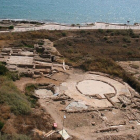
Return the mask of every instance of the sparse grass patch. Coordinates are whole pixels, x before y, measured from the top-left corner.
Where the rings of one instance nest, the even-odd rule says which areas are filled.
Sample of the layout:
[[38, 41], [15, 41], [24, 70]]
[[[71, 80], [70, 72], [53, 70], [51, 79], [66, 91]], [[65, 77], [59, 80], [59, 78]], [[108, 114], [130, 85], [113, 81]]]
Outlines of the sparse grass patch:
[[73, 49], [68, 49], [67, 52], [69, 53], [73, 53]]
[[131, 43], [131, 42], [130, 38], [125, 37], [124, 36], [123, 41], [127, 43]]
[[86, 33], [85, 30], [80, 30], [80, 34], [82, 34]]
[[23, 47], [28, 48], [34, 48], [34, 46], [30, 45], [26, 45], [28, 44], [24, 45]]

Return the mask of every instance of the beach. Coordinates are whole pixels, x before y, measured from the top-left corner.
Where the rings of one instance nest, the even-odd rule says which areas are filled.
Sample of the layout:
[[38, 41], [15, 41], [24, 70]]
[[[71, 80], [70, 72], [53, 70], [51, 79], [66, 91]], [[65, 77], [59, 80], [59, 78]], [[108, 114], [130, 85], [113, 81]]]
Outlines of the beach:
[[105, 23], [101, 22], [97, 22], [95, 23], [84, 25], [73, 25], [75, 24], [69, 25], [65, 24], [51, 23], [45, 23], [40, 25], [36, 24], [26, 23], [21, 23], [14, 25], [14, 29], [10, 30], [0, 31], [1, 32], [24, 32], [28, 31], [45, 30], [81, 30], [98, 29], [114, 29], [125, 30], [127, 29], [140, 30], [140, 26], [139, 24], [135, 25], [121, 24]]

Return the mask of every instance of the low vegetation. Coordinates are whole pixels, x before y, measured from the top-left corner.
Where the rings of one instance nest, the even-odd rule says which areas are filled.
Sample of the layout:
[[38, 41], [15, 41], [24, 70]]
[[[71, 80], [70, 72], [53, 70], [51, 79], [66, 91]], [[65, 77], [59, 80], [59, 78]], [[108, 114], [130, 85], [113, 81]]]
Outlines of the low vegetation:
[[30, 84], [26, 86], [25, 91], [25, 95], [29, 98], [27, 99], [31, 102], [31, 106], [34, 107], [35, 107], [37, 100], [37, 99], [34, 95], [34, 90], [37, 89], [37, 85], [31, 84]]
[[4, 123], [0, 121], [0, 130], [3, 128], [4, 124]]
[[12, 112], [16, 114], [29, 114], [31, 111], [30, 103], [27, 99], [25, 95], [21, 93], [20, 92], [11, 80], [5, 76], [1, 76], [0, 79], [0, 104], [6, 104], [10, 106]]
[[8, 134], [1, 135], [1, 132], [0, 134], [0, 140], [31, 140], [31, 138], [25, 135], [21, 134], [8, 135]]
[[81, 68], [86, 71], [96, 71], [106, 73], [116, 77], [118, 77], [122, 79], [127, 83], [133, 88], [139, 92], [140, 92], [140, 83], [133, 77], [125, 71], [118, 65], [112, 60], [110, 59], [98, 58], [94, 60], [87, 61], [81, 65]]
[[14, 73], [9, 72], [6, 67], [2, 64], [0, 62], [0, 104], [6, 104], [10, 106], [12, 112], [16, 114], [29, 114], [31, 112], [30, 103], [27, 99], [25, 95], [21, 93], [20, 92], [15, 85], [14, 86], [13, 80], [17, 79], [17, 75]]
[[0, 75], [5, 75], [8, 71], [8, 70], [1, 62], [0, 64]]
[[118, 65], [111, 59], [107, 58], [97, 58], [95, 59], [86, 61], [79, 67], [86, 71], [95, 71], [99, 72], [98, 71], [109, 74], [115, 76], [119, 77], [123, 77], [123, 72], [124, 72], [122, 68]]
[[0, 26], [0, 30], [2, 31], [13, 30], [14, 28], [14, 26], [12, 25], [10, 26]]
[[10, 30], [14, 29], [14, 26], [10, 26], [8, 27]]

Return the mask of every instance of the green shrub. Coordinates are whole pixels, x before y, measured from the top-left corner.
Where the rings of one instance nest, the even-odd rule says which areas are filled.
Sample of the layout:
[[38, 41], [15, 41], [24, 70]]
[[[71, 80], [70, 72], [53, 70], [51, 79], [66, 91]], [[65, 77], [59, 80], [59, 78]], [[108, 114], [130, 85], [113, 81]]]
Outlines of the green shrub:
[[114, 36], [114, 32], [113, 32], [109, 35]]
[[8, 77], [10, 79], [14, 81], [19, 80], [19, 78], [18, 73], [14, 72], [12, 72], [8, 71], [8, 70], [5, 66], [4, 64], [0, 63], [0, 75], [4, 75]]
[[127, 43], [131, 43], [131, 42], [130, 38], [125, 37], [124, 36], [123, 41]]
[[111, 29], [107, 29], [106, 32], [109, 33], [113, 32], [113, 30]]
[[72, 46], [72, 43], [68, 41], [67, 44], [70, 46]]
[[17, 72], [7, 72], [6, 76], [12, 80], [14, 81], [19, 80], [20, 77], [19, 76]]
[[133, 52], [129, 51], [128, 50], [127, 55], [132, 55], [132, 53]]
[[45, 43], [43, 42], [39, 42], [38, 45], [43, 45]]
[[42, 54], [43, 53], [45, 49], [43, 48], [36, 48], [36, 50], [37, 52]]
[[84, 30], [80, 30], [80, 34], [83, 34], [87, 31]]
[[76, 24], [71, 24], [72, 27], [76, 26], [74, 25]]
[[90, 35], [92, 33], [88, 32], [87, 31], [87, 35]]
[[8, 70], [5, 66], [5, 64], [4, 66], [1, 62], [0, 64], [0, 75], [5, 75]]
[[66, 33], [64, 32], [62, 32], [62, 36], [65, 37], [66, 35]]
[[127, 30], [127, 34], [130, 36], [133, 36], [134, 34], [133, 30], [132, 29], [128, 29], [130, 30]]
[[131, 35], [132, 38], [139, 38], [139, 35], [133, 34], [135, 35]]
[[120, 35], [122, 32], [118, 30], [116, 30], [115, 33], [115, 35]]
[[123, 44], [122, 47], [127, 48], [127, 45], [125, 44]]
[[107, 40], [107, 44], [108, 43], [110, 44], [114, 42], [111, 40]]
[[102, 29], [98, 29], [99, 34], [100, 33], [104, 33], [104, 30]]
[[4, 124], [4, 123], [0, 121], [0, 130], [3, 128]]
[[11, 30], [14, 29], [14, 26], [9, 26], [10, 31]]
[[37, 85], [33, 84], [30, 84], [26, 86], [25, 90], [25, 94], [28, 96], [32, 96], [34, 92], [35, 89], [37, 89]]
[[[121, 31], [119, 35], [123, 35], [124, 36], [128, 35], [127, 31], [126, 30], [122, 30], [124, 31]], [[119, 31], [118, 30], [118, 32], [119, 32]]]
[[104, 40], [108, 40], [108, 38], [106, 37], [103, 38]]

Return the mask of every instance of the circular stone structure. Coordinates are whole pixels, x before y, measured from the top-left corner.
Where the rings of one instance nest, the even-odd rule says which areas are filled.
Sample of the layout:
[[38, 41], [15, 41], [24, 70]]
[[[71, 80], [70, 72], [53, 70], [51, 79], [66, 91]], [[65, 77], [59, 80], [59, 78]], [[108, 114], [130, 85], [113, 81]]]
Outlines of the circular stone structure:
[[111, 85], [106, 83], [102, 81], [94, 80], [90, 79], [92, 80], [86, 80], [82, 81], [77, 84], [77, 88], [81, 93], [85, 95], [90, 95], [88, 96], [98, 94], [103, 98], [105, 98], [104, 94], [111, 93], [115, 93], [115, 89]]

